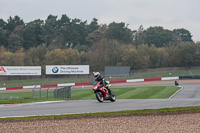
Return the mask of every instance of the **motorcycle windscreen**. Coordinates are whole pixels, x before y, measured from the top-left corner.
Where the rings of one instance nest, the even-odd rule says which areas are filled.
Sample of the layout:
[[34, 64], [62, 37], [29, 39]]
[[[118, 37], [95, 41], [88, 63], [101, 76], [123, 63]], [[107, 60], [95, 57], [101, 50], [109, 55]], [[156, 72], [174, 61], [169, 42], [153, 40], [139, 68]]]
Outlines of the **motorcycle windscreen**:
[[94, 86], [96, 86], [98, 83], [98, 81], [95, 81], [93, 85]]

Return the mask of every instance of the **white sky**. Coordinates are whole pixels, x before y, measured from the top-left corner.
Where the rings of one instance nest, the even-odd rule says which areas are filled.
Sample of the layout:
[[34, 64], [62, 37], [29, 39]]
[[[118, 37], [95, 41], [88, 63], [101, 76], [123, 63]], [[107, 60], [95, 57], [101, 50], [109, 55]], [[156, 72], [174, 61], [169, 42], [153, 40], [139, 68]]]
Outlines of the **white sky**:
[[32, 21], [36, 19], [40, 19], [45, 20], [49, 14], [56, 15], [59, 19], [64, 13], [70, 18], [77, 18], [83, 21], [87, 20], [89, 24], [93, 18], [97, 18], [100, 25], [101, 24], [108, 24], [112, 22], [123, 22], [129, 24], [129, 28], [133, 30], [137, 30], [141, 24], [146, 29], [152, 26], [162, 26], [163, 28], [171, 30], [180, 28], [184, 28], [190, 31], [193, 36], [193, 41], [200, 41], [200, 0], [0, 0], [0, 17], [6, 21], [10, 16], [15, 17], [13, 16], [17, 15], [26, 22]]

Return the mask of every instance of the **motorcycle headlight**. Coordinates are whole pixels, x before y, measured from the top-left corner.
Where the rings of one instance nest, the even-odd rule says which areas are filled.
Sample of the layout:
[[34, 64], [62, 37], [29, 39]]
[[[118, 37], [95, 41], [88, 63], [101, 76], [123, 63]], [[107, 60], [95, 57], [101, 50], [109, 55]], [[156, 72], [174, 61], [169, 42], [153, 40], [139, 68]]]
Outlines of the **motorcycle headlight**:
[[97, 86], [95, 86], [94, 89], [95, 91], [97, 88]]

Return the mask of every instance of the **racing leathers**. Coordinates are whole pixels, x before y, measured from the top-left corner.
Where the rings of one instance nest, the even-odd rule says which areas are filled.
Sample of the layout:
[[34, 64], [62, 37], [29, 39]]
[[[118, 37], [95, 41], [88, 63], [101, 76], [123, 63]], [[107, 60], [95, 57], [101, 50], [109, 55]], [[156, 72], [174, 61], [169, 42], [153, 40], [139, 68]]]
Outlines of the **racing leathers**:
[[100, 85], [106, 86], [104, 87], [108, 90], [109, 94], [111, 94], [110, 91], [109, 87], [107, 85], [109, 84], [105, 81], [104, 77], [99, 75], [95, 80], [96, 81], [100, 82]]

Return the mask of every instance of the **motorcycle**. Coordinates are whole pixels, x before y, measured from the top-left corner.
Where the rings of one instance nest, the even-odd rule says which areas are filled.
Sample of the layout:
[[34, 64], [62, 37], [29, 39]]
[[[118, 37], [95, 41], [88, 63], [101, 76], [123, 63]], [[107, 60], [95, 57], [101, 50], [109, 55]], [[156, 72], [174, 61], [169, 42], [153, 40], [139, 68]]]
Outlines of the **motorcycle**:
[[[110, 90], [110, 93], [109, 93], [107, 88], [106, 90], [106, 87], [102, 85], [100, 85], [100, 82], [96, 81], [95, 80], [94, 84], [93, 88], [92, 88], [96, 96], [96, 98], [99, 102], [103, 102], [105, 100], [110, 100], [111, 102], [115, 102], [116, 98], [114, 92]], [[109, 86], [110, 88], [110, 85]]]

